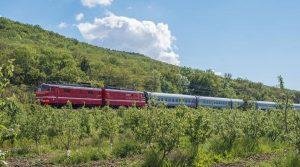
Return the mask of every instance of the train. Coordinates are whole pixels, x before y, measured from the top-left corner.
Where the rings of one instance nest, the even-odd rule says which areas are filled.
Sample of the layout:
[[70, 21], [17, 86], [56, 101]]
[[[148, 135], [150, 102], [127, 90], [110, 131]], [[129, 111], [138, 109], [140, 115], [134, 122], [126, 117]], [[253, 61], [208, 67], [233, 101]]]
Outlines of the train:
[[[176, 94], [141, 91], [130, 90], [110, 87], [96, 88], [83, 84], [63, 84], [43, 83], [38, 88], [35, 93], [37, 100], [43, 105], [59, 106], [63, 106], [70, 102], [73, 106], [80, 107], [84, 106], [91, 107], [101, 107], [105, 106], [116, 107], [137, 107], [142, 108], [147, 106], [158, 105], [164, 105], [167, 107], [175, 107], [183, 105], [194, 108], [203, 107], [223, 109], [237, 109], [242, 107], [245, 102], [241, 99], [235, 99], [215, 97], [211, 97], [190, 95]], [[263, 110], [276, 109], [278, 105], [274, 102], [262, 101], [253, 101], [255, 108], [259, 110]], [[300, 110], [300, 104], [293, 104], [292, 107], [295, 110]]]

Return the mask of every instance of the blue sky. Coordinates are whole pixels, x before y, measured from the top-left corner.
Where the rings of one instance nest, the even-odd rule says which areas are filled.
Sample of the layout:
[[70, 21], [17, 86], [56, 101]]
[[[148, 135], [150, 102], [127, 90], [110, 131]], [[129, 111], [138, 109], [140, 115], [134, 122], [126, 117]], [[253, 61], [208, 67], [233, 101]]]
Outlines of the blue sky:
[[[0, 15], [15, 20], [31, 24], [39, 24], [44, 28], [71, 37], [97, 45], [107, 47], [124, 50], [143, 52], [154, 58], [167, 62], [176, 59], [181, 66], [187, 66], [200, 69], [211, 69], [223, 73], [232, 73], [234, 77], [241, 77], [273, 86], [277, 84], [277, 76], [281, 74], [284, 78], [288, 88], [300, 90], [300, 1], [292, 0], [208, 0], [175, 1], [171, 0], [111, 0], [111, 4], [100, 4], [84, 5], [81, 0], [0, 0]], [[79, 22], [74, 17], [81, 12], [84, 16]], [[116, 22], [123, 23], [121, 27], [115, 28], [111, 24]], [[143, 34], [132, 32], [132, 28], [140, 28]], [[104, 0], [85, 0], [99, 2]], [[150, 21], [149, 24], [142, 21]], [[98, 17], [98, 21], [93, 20]], [[106, 24], [110, 24], [108, 28]]]

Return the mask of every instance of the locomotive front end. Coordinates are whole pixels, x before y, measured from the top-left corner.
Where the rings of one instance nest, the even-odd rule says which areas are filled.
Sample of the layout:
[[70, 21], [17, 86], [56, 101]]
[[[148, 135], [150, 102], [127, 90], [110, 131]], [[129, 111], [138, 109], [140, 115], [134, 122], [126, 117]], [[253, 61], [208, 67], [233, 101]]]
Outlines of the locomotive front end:
[[42, 84], [36, 91], [35, 93], [36, 97], [37, 100], [43, 105], [49, 105], [54, 102], [55, 97], [51, 95], [51, 89], [50, 85], [44, 84]]

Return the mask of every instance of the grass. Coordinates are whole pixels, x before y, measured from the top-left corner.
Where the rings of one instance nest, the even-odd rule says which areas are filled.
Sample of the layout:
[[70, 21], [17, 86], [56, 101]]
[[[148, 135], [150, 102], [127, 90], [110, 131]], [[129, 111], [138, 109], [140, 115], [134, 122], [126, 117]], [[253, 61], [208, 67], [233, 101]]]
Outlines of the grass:
[[67, 157], [66, 154], [60, 154], [51, 159], [50, 161], [55, 164], [59, 164], [72, 165], [86, 163], [93, 161], [97, 161], [106, 159], [108, 156], [109, 155], [98, 148], [90, 147], [85, 147], [72, 152], [70, 157]]

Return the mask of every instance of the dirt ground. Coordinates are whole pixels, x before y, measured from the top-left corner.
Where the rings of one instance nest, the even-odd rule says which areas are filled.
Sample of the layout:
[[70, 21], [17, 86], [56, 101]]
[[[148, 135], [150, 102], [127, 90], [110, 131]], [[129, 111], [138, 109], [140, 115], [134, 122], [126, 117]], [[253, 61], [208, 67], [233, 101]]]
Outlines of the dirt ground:
[[237, 162], [226, 164], [218, 164], [213, 167], [247, 167], [254, 166], [260, 163], [270, 160], [276, 156], [276, 154], [259, 154], [261, 155], [257, 155], [251, 156], [247, 158]]
[[[47, 167], [62, 166], [66, 166], [64, 165], [60, 165], [49, 163], [49, 159], [50, 159], [55, 155], [41, 155], [37, 157], [29, 157], [19, 158], [21, 157], [15, 158], [9, 158], [5, 161], [8, 162], [8, 167], [41, 167], [39, 166]], [[136, 156], [132, 157], [124, 159], [118, 159], [99, 161], [91, 162], [86, 164], [72, 165], [69, 166], [86, 167], [93, 166], [110, 167], [129, 166], [129, 164], [132, 165], [139, 162], [140, 161], [136, 161], [143, 158], [140, 156]]]
[[[63, 165], [56, 165], [49, 163], [49, 159], [50, 159], [55, 155], [48, 154], [44, 154], [46, 155], [41, 155], [36, 157], [12, 158], [8, 158], [7, 161], [9, 165], [9, 167], [37, 167], [41, 166], [46, 167], [61, 166]], [[122, 159], [106, 160], [102, 161], [98, 161], [92, 162], [85, 164], [75, 165], [78, 167], [94, 166], [109, 167], [131, 166], [134, 165], [135, 167], [142, 158], [141, 156], [135, 156], [130, 158]], [[247, 167], [256, 165], [262, 162], [267, 161], [275, 157], [277, 155], [273, 154], [260, 154], [262, 155], [258, 155], [252, 156], [237, 162], [226, 164], [218, 164], [213, 167]]]

